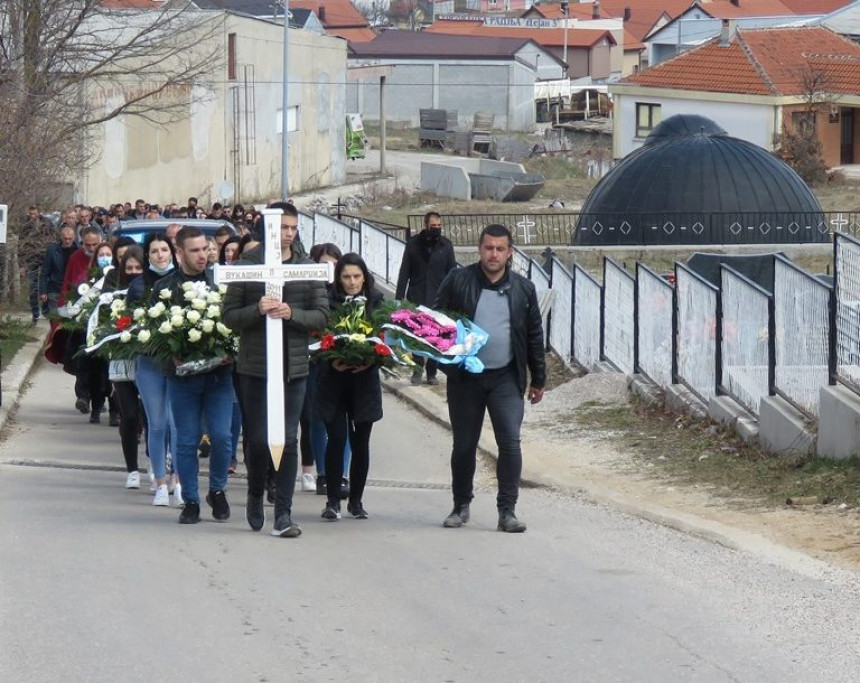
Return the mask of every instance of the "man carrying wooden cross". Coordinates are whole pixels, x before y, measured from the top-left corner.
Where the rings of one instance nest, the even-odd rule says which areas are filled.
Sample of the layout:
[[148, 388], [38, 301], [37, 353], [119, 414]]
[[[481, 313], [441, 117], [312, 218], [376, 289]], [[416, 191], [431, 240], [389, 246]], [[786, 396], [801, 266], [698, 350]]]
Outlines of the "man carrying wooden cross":
[[[238, 384], [247, 439], [246, 464], [248, 475], [246, 517], [252, 531], [260, 531], [265, 524], [264, 500], [266, 477], [271, 455], [277, 469], [273, 536], [294, 537], [301, 535], [301, 529], [291, 518], [292, 499], [296, 481], [298, 454], [297, 435], [308, 373], [308, 354], [309, 332], [325, 327], [328, 308], [325, 284], [311, 274], [303, 275], [300, 268], [290, 267], [314, 263], [292, 249], [298, 230], [298, 212], [292, 204], [277, 202], [267, 208], [282, 211], [279, 231], [276, 216], [268, 215], [263, 243], [245, 254], [237, 266], [224, 267], [225, 277], [217, 277], [222, 281], [230, 281], [223, 305], [223, 323], [240, 334], [238, 365]], [[277, 390], [281, 386], [267, 386], [267, 379], [273, 380], [277, 374], [282, 374], [282, 394]], [[282, 403], [282, 410], [272, 411], [276, 403]], [[268, 321], [281, 321], [282, 330]], [[276, 243], [280, 248], [280, 257], [275, 253]], [[280, 418], [282, 425], [274, 424]]]

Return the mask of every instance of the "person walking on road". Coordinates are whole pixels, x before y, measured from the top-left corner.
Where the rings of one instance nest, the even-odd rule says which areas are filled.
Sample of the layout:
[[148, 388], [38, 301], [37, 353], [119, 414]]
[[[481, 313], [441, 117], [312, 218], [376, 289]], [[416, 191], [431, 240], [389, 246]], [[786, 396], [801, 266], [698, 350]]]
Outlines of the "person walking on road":
[[[479, 240], [479, 262], [450, 273], [441, 285], [435, 303], [436, 308], [461, 311], [488, 333], [488, 341], [477, 353], [484, 366], [483, 372], [474, 374], [455, 366], [444, 366], [447, 377], [447, 397], [453, 440], [451, 462], [454, 508], [442, 525], [447, 528], [459, 528], [469, 521], [476, 461], [476, 453], [485, 413], [489, 412], [498, 449], [497, 474], [498, 530], [511, 533], [524, 532], [527, 526], [515, 515], [522, 465], [520, 430], [524, 414], [524, 393], [533, 405], [542, 399], [546, 376], [545, 354], [542, 322], [535, 289], [531, 282], [511, 270], [509, 262], [513, 254], [512, 235], [504, 225], [492, 224], [484, 227]], [[530, 376], [527, 390], [527, 372]]]
[[[185, 505], [179, 518], [181, 524], [194, 524], [200, 521], [200, 503], [198, 485], [199, 467], [197, 453], [202, 433], [201, 420], [205, 416], [211, 443], [209, 467], [209, 490], [205, 500], [212, 508], [213, 518], [217, 521], [227, 521], [231, 515], [226, 495], [231, 446], [231, 421], [233, 398], [232, 367], [231, 363], [221, 365], [209, 372], [181, 377], [171, 372], [167, 379], [169, 400], [176, 428], [177, 439], [175, 459]], [[180, 267], [154, 284], [154, 293], [169, 289], [173, 296], [164, 304], [185, 306], [182, 287], [184, 282], [205, 282], [210, 289], [216, 289], [211, 269], [207, 269], [208, 257], [208, 243], [203, 231], [193, 226], [185, 226], [176, 234], [176, 246]]]
[[[248, 475], [246, 518], [252, 531], [260, 531], [265, 524], [264, 501], [267, 474], [271, 458], [268, 443], [267, 412], [266, 318], [281, 320], [283, 324], [284, 386], [284, 449], [279, 468], [275, 476], [274, 527], [271, 535], [282, 537], [298, 537], [302, 531], [291, 517], [298, 462], [298, 427], [305, 396], [309, 362], [308, 353], [309, 333], [325, 325], [328, 307], [325, 283], [317, 281], [298, 280], [284, 284], [281, 298], [265, 295], [265, 284], [248, 282], [230, 284], [224, 299], [223, 316], [225, 325], [240, 333], [238, 365], [238, 383], [247, 438], [246, 464]], [[308, 264], [313, 262], [292, 248], [298, 232], [298, 212], [292, 204], [278, 202], [269, 207], [281, 210], [281, 252], [286, 265]], [[263, 244], [244, 253], [240, 263], [244, 265], [263, 263]]]
[[[438, 288], [449, 272], [457, 266], [452, 242], [442, 235], [442, 222], [440, 214], [429, 211], [424, 217], [424, 229], [407, 241], [398, 277], [395, 298], [399, 300], [405, 299], [417, 305], [431, 306], [435, 300]], [[416, 364], [411, 380], [414, 385], [420, 384], [426, 366], [426, 382], [432, 385], [439, 384], [436, 377], [438, 365], [435, 361], [418, 356], [412, 356]]]

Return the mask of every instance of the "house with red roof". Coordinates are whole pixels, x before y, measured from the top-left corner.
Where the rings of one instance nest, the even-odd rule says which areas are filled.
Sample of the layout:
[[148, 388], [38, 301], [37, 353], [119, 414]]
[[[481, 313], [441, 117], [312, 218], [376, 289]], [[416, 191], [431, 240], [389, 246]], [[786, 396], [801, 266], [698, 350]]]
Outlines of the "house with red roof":
[[757, 28], [799, 26], [810, 24], [823, 18], [828, 12], [827, 8], [849, 5], [854, 0], [830, 0], [818, 2], [787, 2], [783, 0], [696, 0], [683, 12], [664, 24], [651, 30], [643, 39], [647, 47], [647, 64], [653, 66], [678, 53], [702, 44], [720, 34], [723, 20], [730, 19], [735, 21], [737, 27], [746, 29]]
[[627, 77], [608, 88], [614, 99], [614, 156], [619, 159], [641, 146], [652, 129], [663, 119], [680, 113], [700, 114], [712, 119], [731, 135], [772, 150], [775, 139], [785, 130], [795, 130], [802, 125], [812, 127], [821, 142], [824, 161], [830, 167], [860, 162], [860, 46], [822, 26], [793, 28], [737, 29], [728, 20], [721, 36], [636, 74]]
[[424, 29], [423, 33], [467, 36], [477, 36], [531, 40], [568, 65], [567, 75], [572, 79], [587, 79], [598, 82], [606, 82], [612, 74], [612, 50], [618, 44], [611, 31], [604, 28], [595, 29], [573, 28], [552, 28], [532, 27], [525, 23], [517, 23], [516, 18], [506, 22], [493, 21], [481, 17], [463, 18], [438, 20]]

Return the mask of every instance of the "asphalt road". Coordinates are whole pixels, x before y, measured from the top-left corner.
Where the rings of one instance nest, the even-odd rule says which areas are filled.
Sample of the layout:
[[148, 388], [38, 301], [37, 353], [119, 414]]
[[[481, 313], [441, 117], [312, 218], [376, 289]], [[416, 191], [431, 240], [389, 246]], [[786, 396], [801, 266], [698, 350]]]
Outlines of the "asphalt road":
[[243, 519], [244, 481], [234, 479], [228, 492], [234, 515], [226, 525], [212, 522], [204, 505], [204, 523], [189, 527], [176, 524], [178, 510], [151, 507], [148, 490], [126, 491], [116, 430], [91, 424], [72, 408], [71, 379], [52, 366], [39, 369], [0, 451], [0, 681], [402, 681], [470, 683], [488, 681], [855, 681], [860, 679], [860, 583], [858, 576], [833, 569], [810, 576], [574, 498], [535, 489], [523, 491], [518, 511], [530, 528], [524, 535], [496, 533], [494, 491], [487, 475], [473, 506], [473, 521], [463, 530], [444, 530], [440, 523], [450, 508], [447, 467], [448, 433], [385, 394], [386, 417], [373, 434], [371, 480], [365, 501], [370, 520], [320, 521], [321, 497], [297, 492], [293, 515], [305, 531], [298, 540], [251, 533]]

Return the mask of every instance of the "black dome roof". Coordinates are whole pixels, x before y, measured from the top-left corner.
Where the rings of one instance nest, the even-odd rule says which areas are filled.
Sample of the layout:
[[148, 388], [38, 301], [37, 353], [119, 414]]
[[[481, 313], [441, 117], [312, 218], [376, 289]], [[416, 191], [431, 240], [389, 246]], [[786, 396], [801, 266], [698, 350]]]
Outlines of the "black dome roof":
[[712, 120], [696, 115], [676, 115], [665, 120], [652, 131], [643, 147], [626, 156], [595, 186], [584, 204], [577, 232], [577, 242], [597, 244], [654, 243], [770, 243], [827, 241], [829, 237], [827, 224], [818, 201], [801, 178], [781, 159], [752, 143], [731, 137]]

